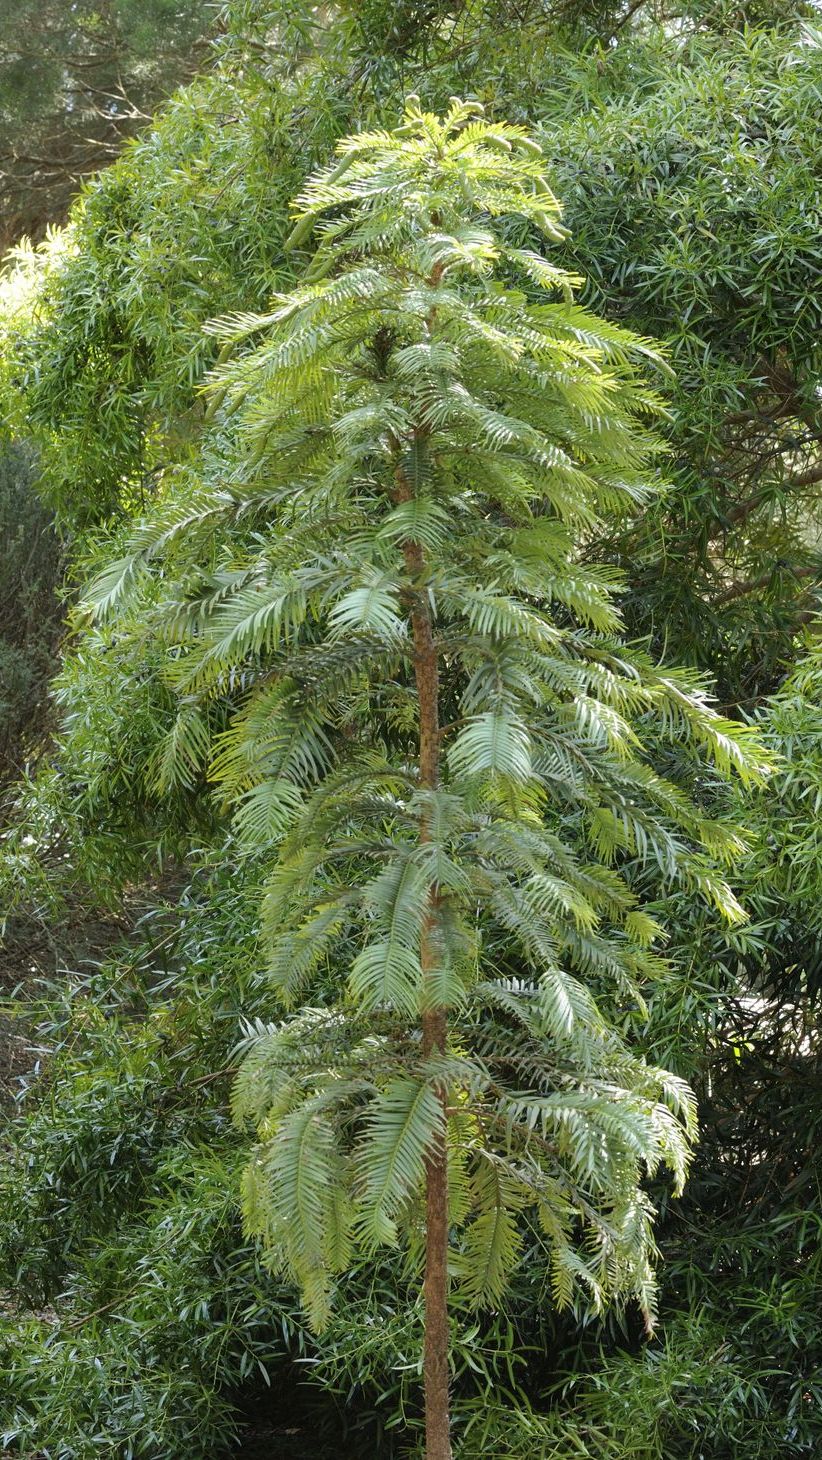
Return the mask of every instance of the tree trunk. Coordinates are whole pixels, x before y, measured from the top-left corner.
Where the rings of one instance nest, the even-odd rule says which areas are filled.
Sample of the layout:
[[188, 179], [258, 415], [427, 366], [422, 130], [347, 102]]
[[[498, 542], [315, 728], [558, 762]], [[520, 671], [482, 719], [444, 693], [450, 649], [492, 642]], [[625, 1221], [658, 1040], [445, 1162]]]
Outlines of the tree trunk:
[[[439, 1146], [426, 1160], [426, 1261], [424, 1286], [425, 1327], [424, 1336], [425, 1460], [452, 1460], [450, 1437], [448, 1282], [448, 1197], [446, 1140], [444, 1132]], [[445, 1047], [446, 1019], [443, 1011], [437, 1010], [423, 1016], [424, 1047], [428, 1052]], [[446, 1094], [441, 1090], [440, 1096], [445, 1106]]]
[[[447, 1089], [438, 1091], [443, 1107], [443, 1135], [426, 1160], [426, 1256], [424, 1286], [424, 1344], [423, 1367], [425, 1411], [426, 1460], [453, 1460], [450, 1439], [448, 1285], [448, 1174], [445, 1123]], [[419, 764], [421, 789], [436, 790], [438, 784], [440, 744], [438, 695], [439, 687], [437, 654], [424, 575], [425, 564], [421, 548], [415, 543], [404, 544], [405, 565], [417, 588], [412, 615], [415, 675], [419, 705]], [[429, 1007], [422, 1015], [423, 1056], [446, 1052], [447, 1014], [442, 1007]], [[422, 932], [420, 953], [423, 981], [435, 971], [438, 954], [436, 935], [437, 898], [434, 892]], [[411, 495], [408, 482], [399, 469], [397, 475], [397, 500], [407, 500]], [[429, 817], [422, 815], [419, 840], [423, 843], [430, 838]]]
[[[437, 1091], [443, 1107], [442, 1138], [426, 1158], [426, 1252], [424, 1286], [424, 1337], [423, 1370], [425, 1417], [425, 1460], [453, 1460], [450, 1439], [448, 1284], [448, 1233], [447, 1088]], [[419, 767], [421, 788], [434, 791], [438, 788], [440, 751], [438, 655], [434, 638], [423, 551], [418, 542], [406, 542], [403, 547], [406, 570], [413, 586], [412, 626], [414, 643], [414, 665], [419, 707]], [[427, 1004], [422, 1016], [423, 1056], [447, 1052], [447, 1009]], [[422, 932], [420, 950], [423, 985], [435, 971], [439, 954], [436, 935], [438, 896], [434, 890]], [[399, 461], [395, 471], [395, 501], [409, 501], [415, 493]], [[422, 814], [419, 840], [423, 844], [430, 839], [430, 817]], [[442, 277], [443, 265], [436, 263], [428, 283], [435, 287]], [[432, 333], [437, 312], [432, 310], [428, 320], [428, 333]], [[427, 437], [429, 428], [420, 428], [414, 433], [418, 439]]]

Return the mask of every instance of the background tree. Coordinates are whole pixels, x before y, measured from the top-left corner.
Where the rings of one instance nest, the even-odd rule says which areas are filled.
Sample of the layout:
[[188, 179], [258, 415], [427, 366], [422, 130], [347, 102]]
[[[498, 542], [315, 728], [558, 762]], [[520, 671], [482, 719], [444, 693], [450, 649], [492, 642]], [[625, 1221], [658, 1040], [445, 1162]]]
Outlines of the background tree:
[[[82, 181], [116, 158], [127, 141], [175, 86], [190, 78], [207, 57], [206, 37], [215, 20], [207, 4], [155, 0], [137, 5], [108, 0], [101, 4], [33, 4], [21, 0], [5, 18], [0, 44], [0, 122], [4, 139], [0, 148], [0, 252], [4, 252], [23, 235], [40, 238], [49, 227], [63, 221]], [[48, 677], [56, 667], [55, 654], [62, 612], [59, 593], [60, 561], [46, 511], [36, 498], [37, 455], [26, 442], [5, 452], [0, 477], [0, 517], [5, 523], [3, 575], [5, 613], [0, 654], [0, 780], [20, 773], [27, 755], [44, 742], [47, 730], [44, 708]]]
[[31, 455], [21, 447], [8, 447], [0, 456], [0, 538], [4, 546], [0, 558], [0, 734], [0, 785], [21, 777], [26, 757], [37, 750], [50, 675], [54, 673], [62, 613], [56, 591], [61, 577], [61, 551], [49, 514], [34, 490], [35, 468]]
[[18, 0], [5, 18], [0, 45], [0, 117], [4, 138], [0, 155], [0, 205], [3, 215], [0, 249], [4, 249], [23, 235], [40, 236], [47, 225], [62, 221], [82, 180], [117, 158], [126, 140], [148, 121], [158, 104], [182, 82], [190, 78], [207, 56], [204, 40], [213, 23], [213, 11], [200, 0], [86, 0], [73, 4]]

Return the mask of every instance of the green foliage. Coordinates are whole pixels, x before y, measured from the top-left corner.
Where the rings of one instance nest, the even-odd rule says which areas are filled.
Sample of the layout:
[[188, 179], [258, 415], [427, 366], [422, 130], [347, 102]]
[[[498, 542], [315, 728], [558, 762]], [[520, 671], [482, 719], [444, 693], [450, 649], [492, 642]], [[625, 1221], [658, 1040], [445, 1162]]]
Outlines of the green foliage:
[[[273, 523], [309, 543], [317, 526], [279, 497], [269, 353], [297, 333], [288, 319], [204, 333], [206, 320], [268, 309], [272, 289], [286, 296], [324, 235], [303, 234], [286, 254], [288, 201], [341, 134], [393, 124], [401, 85], [441, 112], [455, 90], [536, 132], [572, 238], [550, 257], [588, 275], [581, 298], [612, 322], [664, 339], [677, 370], [663, 471], [673, 487], [602, 521], [548, 537], [556, 643], [533, 644], [539, 626], [484, 582], [469, 623], [481, 640], [514, 634], [521, 654], [550, 655], [554, 673], [593, 673], [585, 643], [618, 635], [614, 609], [658, 650], [713, 672], [730, 715], [756, 704], [797, 656], [796, 627], [816, 604], [819, 334], [816, 237], [819, 37], [793, 24], [794, 7], [690, 5], [664, 29], [642, 5], [624, 25], [624, 8], [475, 4], [450, 8], [386, 3], [322, 10], [255, 4], [230, 7], [218, 71], [185, 91], [80, 201], [69, 229], [4, 281], [0, 388], [7, 424], [37, 442], [41, 482], [65, 524], [148, 515], [130, 564], [140, 587], [110, 624], [77, 623], [61, 678], [58, 744], [3, 843], [3, 904], [92, 896], [207, 842], [229, 879], [241, 876], [225, 822], [233, 811], [244, 852], [271, 862], [296, 812], [293, 875], [317, 878], [311, 918], [292, 926], [298, 882], [277, 884], [267, 902], [264, 954], [280, 992], [318, 1005], [310, 1048], [301, 1019], [261, 1034], [240, 1092], [269, 1149], [278, 1101], [324, 1100], [328, 1058], [349, 1069], [356, 1034], [381, 1054], [376, 1085], [340, 1108], [339, 1156], [372, 1225], [420, 1232], [412, 1149], [392, 1187], [381, 1144], [397, 1116], [396, 1089], [425, 1089], [406, 1031], [419, 956], [418, 894], [432, 874], [410, 849], [415, 808], [408, 781], [378, 781], [381, 762], [409, 756], [416, 716], [401, 603], [384, 568], [406, 537], [452, 566], [452, 526], [431, 490], [431, 453], [415, 447], [403, 462], [416, 499], [398, 506], [366, 575], [325, 598], [319, 585], [271, 599], [286, 558], [266, 551]], [[589, 807], [584, 768], [552, 747], [550, 796], [527, 810], [547, 819], [553, 840], [490, 851], [518, 858], [528, 906], [503, 900], [459, 942], [447, 972], [467, 1104], [489, 1100], [465, 1070], [517, 1045], [517, 1064], [494, 1072], [520, 1091], [531, 1077], [533, 1012], [566, 1061], [534, 1079], [576, 1090], [581, 1050], [603, 1056], [603, 1025], [695, 1085], [703, 1129], [683, 1207], [671, 1204], [665, 1179], [650, 1184], [662, 1253], [662, 1342], [641, 1350], [634, 1329], [555, 1318], [545, 1245], [516, 1189], [495, 1200], [492, 1168], [474, 1159], [470, 1121], [452, 1116], [453, 1149], [469, 1152], [455, 1189], [454, 1277], [468, 1306], [486, 1292], [493, 1309], [455, 1317], [456, 1431], [464, 1455], [543, 1453], [695, 1460], [709, 1436], [717, 1454], [771, 1459], [818, 1450], [818, 1030], [813, 1000], [819, 982], [815, 654], [765, 714], [764, 733], [789, 764], [740, 808], [658, 716], [646, 662], [625, 703], [604, 704], [600, 687], [626, 694], [608, 662], [578, 696], [574, 734], [596, 742], [585, 763], [622, 775], [647, 751], [659, 776], [638, 794], [690, 786], [716, 853], [727, 816], [747, 821], [752, 850], [734, 874], [752, 923], [723, 932], [694, 895], [640, 864], [648, 828]], [[271, 993], [254, 984], [256, 893], [232, 904], [211, 884], [187, 971], [175, 969], [186, 1032], [170, 1047], [142, 992], [116, 1038], [72, 1039], [77, 1066], [53, 1064], [55, 1094], [14, 1127], [27, 1167], [12, 1160], [0, 1239], [11, 1285], [48, 1275], [56, 1305], [46, 1345], [41, 1320], [3, 1317], [19, 1447], [108, 1454], [111, 1443], [192, 1458], [230, 1442], [229, 1405], [262, 1387], [285, 1324], [310, 1376], [364, 1417], [376, 1408], [389, 1424], [379, 1453], [414, 1425], [420, 1324], [413, 1264], [390, 1248], [358, 1265], [321, 1340], [305, 1336], [293, 1292], [264, 1272], [227, 1212], [223, 1183], [242, 1153], [220, 1117], [239, 1014], [271, 1023]], [[482, 653], [464, 672], [456, 666], [444, 691], [451, 776], [477, 768], [475, 809], [490, 794], [495, 826], [527, 798], [536, 707], [518, 661]], [[380, 719], [382, 744], [356, 787], [330, 780], [331, 807], [361, 796], [348, 867], [311, 866], [312, 841], [339, 833], [328, 805], [305, 786], [362, 754], [366, 696]], [[540, 232], [517, 217], [496, 219], [504, 286], [538, 307], [545, 281], [524, 271]], [[393, 987], [399, 1003], [341, 1027], [328, 1011], [365, 948], [354, 988]], [[564, 1102], [562, 1172], [603, 1139], [602, 1112]], [[528, 975], [535, 908], [563, 963], [537, 996]], [[463, 895], [466, 833], [437, 805], [454, 903]], [[403, 853], [374, 876], [373, 818], [386, 816]], [[233, 1316], [211, 1324], [201, 1307], [234, 1262]], [[332, 1265], [344, 1258], [351, 1212], [321, 1207]], [[649, 1099], [614, 1038], [604, 1051], [626, 1099]], [[125, 1131], [108, 1198], [95, 1155], [96, 1123], [110, 1155], [117, 1121]], [[683, 838], [677, 804], [655, 807], [651, 837]], [[128, 525], [97, 536], [95, 562], [123, 557]], [[529, 1355], [530, 1409], [504, 1363], [512, 1350]], [[657, 922], [669, 931], [667, 970], [642, 949]], [[372, 427], [355, 417], [338, 449], [352, 461]], [[368, 899], [321, 901], [348, 874]], [[157, 1232], [171, 1209], [168, 1258], [157, 1252]], [[328, 517], [338, 550], [353, 519]], [[595, 839], [594, 855], [578, 851], [581, 819]], [[464, 627], [453, 604], [438, 600], [444, 623]], [[95, 1324], [67, 1325], [116, 1299]], [[329, 278], [317, 263], [315, 316]], [[199, 969], [217, 1003], [206, 1014]], [[572, 1387], [547, 1397], [567, 1368]], [[347, 369], [351, 338], [334, 359]]]
[[[220, 71], [181, 93], [150, 132], [91, 188], [71, 227], [72, 246], [35, 269], [36, 318], [18, 316], [6, 353], [15, 362], [5, 407], [42, 444], [53, 500], [72, 517], [105, 514], [120, 500], [137, 509], [169, 466], [196, 450], [201, 418], [194, 391], [214, 353], [201, 325], [216, 313], [264, 306], [272, 284], [292, 281], [293, 262], [282, 254], [287, 203], [312, 165], [346, 129], [379, 123], [395, 102], [400, 75], [440, 108], [453, 90], [478, 91], [490, 112], [537, 125], [553, 185], [562, 196], [592, 304], [610, 317], [669, 343], [676, 365], [674, 494], [598, 550], [628, 571], [630, 624], [675, 655], [720, 675], [722, 700], [749, 704], [772, 687], [800, 617], [812, 608], [817, 566], [811, 518], [819, 429], [815, 383], [819, 374], [814, 180], [819, 170], [815, 116], [820, 48], [813, 28], [794, 26], [780, 5], [780, 26], [744, 32], [715, 6], [692, 27], [623, 29], [607, 53], [565, 49], [563, 23], [540, 6], [528, 6], [507, 26], [480, 4], [461, 8], [456, 30], [414, 20], [417, 45], [398, 59], [386, 45], [363, 49], [361, 7], [324, 25], [308, 23], [299, 7], [231, 7]], [[265, 45], [276, 22], [280, 45]]]
[[696, 38], [674, 58], [659, 35], [607, 63], [600, 78], [586, 62], [577, 70], [587, 103], [544, 136], [553, 176], [564, 197], [576, 255], [588, 277], [591, 302], [634, 327], [667, 340], [676, 375], [673, 442], [675, 490], [655, 515], [605, 547], [608, 559], [625, 565], [634, 587], [630, 622], [677, 654], [718, 674], [721, 698], [750, 705], [774, 685], [802, 614], [814, 610], [818, 578], [819, 380], [819, 244], [811, 192], [821, 166], [814, 115], [822, 60], [819, 32], [779, 30]]
[[22, 234], [32, 235], [64, 214], [79, 179], [109, 162], [152, 110], [205, 59], [202, 41], [211, 17], [201, 4], [176, 0], [107, 0], [102, 4], [83, 0], [69, 7], [52, 1], [19, 0], [5, 18], [0, 45], [0, 116], [3, 128], [3, 145], [0, 154], [0, 202], [4, 220], [0, 247], [6, 247]]
[[[238, 1427], [235, 1400], [252, 1375], [280, 1364], [291, 1340], [286, 1316], [291, 1296], [273, 1287], [253, 1251], [242, 1241], [234, 1192], [238, 1145], [225, 1113], [226, 1078], [219, 1078], [235, 1038], [239, 1002], [250, 1008], [246, 974], [254, 939], [249, 882], [235, 871], [216, 880], [206, 865], [175, 908], [148, 918], [111, 962], [52, 991], [34, 1032], [41, 1052], [49, 1055], [47, 1076], [34, 1081], [9, 1132], [9, 1151], [3, 1167], [2, 1287], [17, 1296], [0, 1320], [3, 1380], [0, 1426], [13, 1453], [44, 1449], [64, 1457], [117, 1453], [144, 1457], [209, 1455], [228, 1447]], [[235, 961], [225, 952], [230, 928]]]
[[[246, 1223], [300, 1283], [315, 1325], [327, 1324], [333, 1277], [351, 1266], [351, 1244], [394, 1244], [400, 1220], [412, 1228], [426, 1160], [445, 1132], [442, 1087], [450, 1089], [455, 1224], [467, 1232], [456, 1266], [475, 1302], [497, 1302], [519, 1251], [518, 1213], [531, 1208], [553, 1250], [553, 1294], [559, 1304], [636, 1292], [651, 1322], [650, 1209], [639, 1187], [641, 1173], [668, 1164], [682, 1185], [693, 1118], [686, 1087], [633, 1056], [608, 1027], [581, 977], [614, 981], [624, 999], [658, 966], [646, 947], [657, 931], [612, 861], [627, 850], [713, 899], [732, 921], [740, 911], [710, 861], [737, 854], [739, 839], [649, 767], [639, 734], [642, 719], [705, 750], [723, 773], [759, 774], [740, 729], [716, 717], [692, 684], [620, 645], [609, 577], [581, 565], [573, 543], [612, 514], [636, 512], [656, 488], [646, 419], [660, 408], [634, 363], [652, 355], [647, 343], [587, 315], [572, 301], [573, 280], [535, 251], [506, 241], [492, 220], [519, 214], [556, 241], [562, 237], [539, 150], [522, 129], [486, 123], [477, 104], [454, 102], [442, 121], [411, 100], [397, 132], [361, 133], [339, 145], [341, 161], [306, 185], [289, 246], [298, 247], [319, 220], [319, 245], [302, 284], [262, 316], [233, 316], [216, 331], [241, 350], [216, 373], [219, 486], [166, 502], [132, 534], [132, 553], [97, 581], [96, 598], [127, 634], [129, 603], [144, 584], [139, 621], [168, 646], [170, 682], [205, 717], [240, 677], [250, 690], [218, 743], [211, 767], [246, 841], [265, 848], [284, 833], [265, 901], [275, 986], [292, 1003], [327, 958], [347, 960], [351, 1017], [332, 1005], [256, 1034], [237, 1089], [237, 1115], [255, 1115], [264, 1140], [244, 1179]], [[426, 601], [442, 689], [444, 771], [439, 787], [421, 777], [420, 599]], [[407, 1028], [433, 1007], [450, 1010], [460, 1031], [450, 1052], [407, 1054]], [[251, 549], [231, 556], [242, 520], [254, 524]], [[182, 738], [176, 752], [188, 768], [200, 740]], [[574, 1245], [578, 1223], [588, 1236], [588, 1255]], [[498, 937], [509, 939], [502, 970], [496, 965]]]
[[809, 639], [806, 655], [770, 702], [760, 718], [763, 730], [779, 755], [778, 806], [764, 798], [755, 803], [761, 830], [762, 853], [752, 883], [764, 916], [768, 912], [782, 917], [792, 928], [792, 937], [804, 940], [796, 949], [800, 959], [806, 959], [805, 973], [811, 977], [816, 990], [819, 953], [820, 869], [822, 862], [817, 815], [822, 801], [822, 745], [819, 728], [820, 656], [813, 638]]
[[[11, 422], [23, 437], [35, 432], [43, 455], [46, 485], [63, 513], [85, 524], [109, 513], [121, 502], [139, 508], [170, 463], [184, 458], [199, 421], [194, 392], [210, 353], [201, 325], [221, 305], [264, 299], [270, 280], [278, 214], [282, 218], [291, 181], [285, 156], [283, 183], [271, 188], [271, 169], [283, 128], [254, 103], [258, 98], [217, 77], [197, 83], [172, 103], [163, 126], [127, 149], [121, 161], [92, 184], [70, 230], [46, 241], [37, 252], [23, 251], [5, 289], [4, 348], [7, 366], [12, 365]], [[212, 119], [233, 108], [240, 112], [227, 136]], [[169, 177], [174, 177], [177, 196], [172, 212], [165, 208]]]
[[[153, 1207], [81, 1259], [80, 1272], [73, 1274], [73, 1290], [60, 1295], [57, 1309], [39, 1319], [6, 1317], [0, 1347], [4, 1379], [4, 1442], [26, 1452], [31, 1445], [57, 1455], [90, 1457], [112, 1452], [137, 1457], [203, 1456], [226, 1450], [237, 1431], [229, 1395], [231, 1382], [240, 1383], [246, 1364], [281, 1358], [267, 1314], [265, 1351], [255, 1342], [254, 1283], [259, 1281], [252, 1254], [242, 1247], [233, 1217], [227, 1168], [209, 1156], [188, 1152], [152, 1165]], [[114, 1310], [113, 1316], [95, 1316], [94, 1302]]]
[[50, 519], [35, 490], [36, 469], [30, 453], [19, 447], [7, 447], [0, 456], [0, 538], [3, 548], [0, 558], [0, 723], [0, 784], [18, 776], [27, 757], [37, 750], [48, 680], [54, 668], [60, 613], [57, 590], [60, 574], [60, 547]]
[[[61, 670], [52, 682], [52, 706], [58, 708], [59, 720], [51, 740], [49, 760], [9, 798], [8, 824], [2, 833], [0, 875], [3, 919], [17, 913], [49, 919], [67, 905], [116, 906], [127, 882], [159, 870], [210, 838], [219, 839], [222, 818], [199, 772], [189, 774], [179, 734], [178, 702], [163, 677], [164, 655], [137, 635], [130, 637], [125, 626], [89, 628], [81, 613], [74, 621], [80, 631], [64, 644]], [[164, 758], [172, 747], [182, 768], [170, 784], [164, 776]]]
[[[420, 1314], [414, 1280], [387, 1263], [362, 1265], [351, 1277], [348, 1311], [335, 1317], [321, 1343], [307, 1332], [294, 1289], [275, 1280], [241, 1232], [236, 1190], [245, 1147], [227, 1120], [225, 1066], [231, 1061], [239, 1011], [261, 1010], [268, 994], [252, 977], [256, 902], [255, 869], [223, 860], [219, 872], [204, 864], [175, 904], [147, 918], [105, 965], [69, 979], [28, 1015], [47, 1074], [32, 1081], [16, 1115], [7, 1122], [0, 1233], [0, 1367], [3, 1377], [0, 1430], [11, 1455], [46, 1449], [63, 1458], [123, 1454], [171, 1460], [230, 1453], [247, 1405], [267, 1404], [278, 1417], [278, 1396], [286, 1396], [281, 1428], [300, 1430], [294, 1453], [309, 1435], [339, 1455], [343, 1430], [353, 1431], [352, 1450], [375, 1445], [375, 1413], [383, 1423], [382, 1453], [392, 1453], [394, 1429], [415, 1427]], [[461, 1390], [513, 1383], [504, 1330], [487, 1334], [472, 1316], [455, 1325], [455, 1371]]]

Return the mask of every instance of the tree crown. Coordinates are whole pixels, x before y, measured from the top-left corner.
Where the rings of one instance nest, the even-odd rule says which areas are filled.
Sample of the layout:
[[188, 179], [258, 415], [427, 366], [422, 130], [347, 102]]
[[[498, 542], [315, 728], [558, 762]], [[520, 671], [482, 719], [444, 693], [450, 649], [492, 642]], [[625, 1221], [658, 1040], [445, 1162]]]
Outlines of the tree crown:
[[[641, 1001], [640, 982], [664, 966], [650, 949], [660, 932], [623, 863], [637, 857], [706, 894], [733, 920], [741, 912], [714, 864], [738, 854], [740, 838], [652, 768], [643, 741], [668, 737], [700, 747], [723, 773], [760, 774], [749, 733], [718, 718], [690, 677], [659, 669], [640, 651], [620, 643], [614, 576], [586, 563], [581, 550], [591, 529], [660, 490], [652, 422], [663, 408], [641, 372], [656, 357], [647, 342], [584, 313], [573, 301], [574, 280], [531, 246], [535, 233], [560, 238], [559, 207], [543, 175], [540, 150], [520, 128], [487, 123], [476, 103], [454, 100], [442, 119], [409, 100], [401, 127], [343, 140], [337, 163], [312, 177], [298, 200], [292, 249], [320, 233], [304, 282], [261, 315], [236, 315], [215, 325], [225, 358], [212, 383], [213, 479], [173, 492], [95, 589], [104, 610], [145, 585], [147, 618], [170, 646], [167, 675], [180, 699], [180, 715], [157, 765], [162, 784], [188, 779], [205, 760], [248, 845], [271, 849], [273, 864], [264, 913], [271, 977], [286, 1005], [324, 987], [322, 1006], [252, 1034], [235, 1106], [258, 1121], [264, 1142], [246, 1174], [247, 1220], [300, 1279], [316, 1322], [325, 1321], [332, 1276], [348, 1266], [352, 1243], [394, 1242], [403, 1223], [413, 1231], [427, 1154], [447, 1134], [452, 1155], [454, 1221], [464, 1234], [456, 1261], [470, 1299], [496, 1301], [521, 1244], [520, 1213], [533, 1211], [552, 1246], [557, 1300], [635, 1292], [652, 1307], [650, 1211], [640, 1174], [667, 1162], [682, 1182], [694, 1113], [681, 1082], [642, 1063], [619, 1039], [598, 1005]], [[452, 1011], [451, 1040], [433, 1053], [409, 1034], [432, 1008]], [[436, 746], [426, 743], [419, 664], [427, 654], [434, 678]], [[579, 1223], [591, 1233], [596, 1255], [582, 1257], [573, 1240]], [[229, 720], [209, 752], [215, 719]]]

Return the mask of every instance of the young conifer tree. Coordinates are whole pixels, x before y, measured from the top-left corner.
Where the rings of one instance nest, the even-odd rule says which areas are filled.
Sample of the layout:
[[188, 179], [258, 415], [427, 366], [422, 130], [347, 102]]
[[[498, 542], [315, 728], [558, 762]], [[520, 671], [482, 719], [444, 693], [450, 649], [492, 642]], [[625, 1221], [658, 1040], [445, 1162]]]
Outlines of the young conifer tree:
[[263, 316], [234, 317], [214, 327], [226, 346], [210, 410], [216, 436], [212, 482], [170, 498], [136, 533], [132, 552], [97, 585], [103, 607], [163, 564], [144, 600], [170, 645], [169, 674], [181, 698], [180, 718], [158, 761], [160, 784], [189, 783], [208, 752], [210, 716], [230, 714], [210, 763], [245, 840], [274, 857], [264, 914], [272, 980], [285, 1006], [302, 1005], [281, 1023], [252, 1031], [234, 1096], [238, 1118], [256, 1120], [261, 1140], [245, 1176], [246, 1222], [299, 1282], [318, 1327], [354, 1252], [419, 1237], [424, 1249], [424, 1384], [427, 1460], [449, 1460], [449, 1281], [472, 1303], [498, 1304], [530, 1223], [549, 1248], [557, 1303], [634, 1295], [653, 1319], [652, 1212], [641, 1179], [665, 1164], [682, 1185], [695, 1118], [688, 1089], [629, 1050], [601, 1010], [641, 999], [638, 987], [662, 965], [651, 949], [661, 930], [640, 905], [632, 869], [645, 862], [665, 885], [679, 879], [734, 921], [741, 913], [716, 867], [738, 854], [739, 838], [653, 769], [646, 746], [670, 736], [724, 773], [760, 774], [744, 731], [719, 719], [689, 675], [663, 670], [620, 640], [615, 577], [583, 560], [586, 536], [616, 514], [636, 513], [659, 487], [651, 422], [661, 407], [641, 373], [656, 358], [645, 341], [585, 313], [572, 299], [577, 282], [526, 243], [563, 236], [537, 147], [520, 128], [487, 123], [478, 104], [456, 100], [441, 119], [410, 98], [400, 127], [341, 141], [339, 163], [311, 178], [298, 202], [293, 247], [320, 236], [304, 281]]

